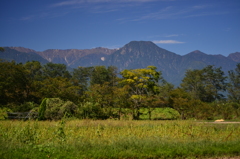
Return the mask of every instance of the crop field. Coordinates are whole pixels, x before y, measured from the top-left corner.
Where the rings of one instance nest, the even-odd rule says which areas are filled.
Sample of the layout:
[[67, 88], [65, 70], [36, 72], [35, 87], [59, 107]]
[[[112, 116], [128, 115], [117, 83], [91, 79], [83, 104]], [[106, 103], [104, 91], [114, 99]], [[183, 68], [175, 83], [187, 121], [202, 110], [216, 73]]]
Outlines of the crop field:
[[240, 156], [240, 124], [236, 123], [220, 124], [191, 121], [180, 121], [176, 120], [168, 121], [146, 121], [148, 120], [132, 121], [102, 120], [72, 120], [50, 121], [15, 121], [5, 120], [0, 122], [0, 156], [2, 159], [17, 158], [51, 158], [55, 159], [66, 158], [204, 158], [233, 157]]

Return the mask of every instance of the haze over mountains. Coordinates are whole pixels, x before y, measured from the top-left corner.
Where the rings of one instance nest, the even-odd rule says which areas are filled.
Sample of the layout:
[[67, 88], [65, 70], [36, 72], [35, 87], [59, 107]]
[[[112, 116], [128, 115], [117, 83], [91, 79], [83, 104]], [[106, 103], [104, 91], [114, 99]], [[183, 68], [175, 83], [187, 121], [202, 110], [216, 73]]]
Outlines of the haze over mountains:
[[187, 69], [201, 69], [208, 65], [214, 65], [217, 67], [222, 67], [222, 70], [226, 72], [235, 69], [238, 62], [240, 62], [240, 52], [232, 53], [226, 57], [222, 55], [209, 55], [202, 52], [198, 50], [194, 51], [182, 56], [159, 47], [152, 42], [148, 41], [133, 41], [118, 49], [111, 49], [99, 47], [97, 48], [80, 50], [78, 49], [72, 49], [64, 50], [54, 49], [46, 50], [42, 52], [38, 52], [34, 50], [26, 48], [20, 47], [5, 47], [5, 51], [0, 53], [0, 58], [3, 59], [10, 60], [8, 61], [14, 60], [19, 63], [20, 62], [24, 63], [33, 60], [41, 62], [43, 64], [49, 62], [65, 64], [69, 67], [76, 68], [80, 66], [84, 67], [100, 65], [111, 66], [116, 66], [120, 71], [124, 69], [129, 69], [144, 68], [150, 65], [156, 66], [158, 70], [162, 71], [163, 76], [167, 81], [177, 85], [181, 84], [181, 80], [184, 76]]

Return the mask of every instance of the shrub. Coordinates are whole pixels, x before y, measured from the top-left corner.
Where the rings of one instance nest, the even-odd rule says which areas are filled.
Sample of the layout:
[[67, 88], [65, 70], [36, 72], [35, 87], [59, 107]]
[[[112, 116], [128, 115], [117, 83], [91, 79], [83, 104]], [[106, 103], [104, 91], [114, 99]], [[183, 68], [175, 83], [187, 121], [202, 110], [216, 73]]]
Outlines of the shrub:
[[78, 117], [82, 119], [101, 119], [105, 116], [103, 111], [99, 104], [97, 103], [90, 102], [86, 102], [81, 104], [80, 104], [79, 108]]
[[49, 120], [58, 120], [64, 117], [64, 116], [69, 117], [76, 115], [77, 107], [73, 102], [67, 101], [66, 102], [58, 98], [45, 98], [42, 102], [39, 109], [39, 119], [42, 120], [46, 119]]
[[2, 108], [0, 108], [0, 120], [6, 119], [8, 115], [7, 116], [7, 112], [12, 112], [12, 110], [8, 108], [4, 107]]

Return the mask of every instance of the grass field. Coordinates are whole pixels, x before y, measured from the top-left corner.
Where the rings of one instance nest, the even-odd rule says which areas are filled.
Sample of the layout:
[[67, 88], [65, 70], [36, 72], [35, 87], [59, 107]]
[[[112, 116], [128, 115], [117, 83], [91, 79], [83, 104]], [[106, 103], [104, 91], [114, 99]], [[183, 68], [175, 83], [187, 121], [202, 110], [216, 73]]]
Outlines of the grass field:
[[190, 121], [126, 121], [106, 120], [102, 121], [86, 120], [51, 121], [14, 121], [4, 120], [0, 122], [0, 158], [4, 159], [15, 158], [58, 158], [133, 158], [204, 158], [228, 156], [226, 157], [240, 156], [240, 124], [219, 124]]

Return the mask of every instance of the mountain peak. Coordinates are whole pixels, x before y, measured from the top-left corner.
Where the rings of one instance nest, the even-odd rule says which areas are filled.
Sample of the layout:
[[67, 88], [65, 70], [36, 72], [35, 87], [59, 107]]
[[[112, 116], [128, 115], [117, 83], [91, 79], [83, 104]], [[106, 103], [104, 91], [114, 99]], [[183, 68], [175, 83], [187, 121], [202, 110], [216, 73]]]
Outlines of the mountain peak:
[[[150, 41], [131, 41], [115, 52], [109, 57], [109, 60], [108, 65], [112, 65], [116, 66], [119, 70], [128, 69], [144, 68], [150, 65], [157, 66], [163, 70], [164, 67], [168, 65], [174, 61], [178, 58], [181, 58], [181, 56], [161, 48], [157, 46], [157, 45]], [[174, 66], [170, 66], [174, 69], [176, 68], [175, 64]]]
[[195, 51], [190, 52], [191, 55], [191, 53], [198, 54], [206, 54], [204, 53], [199, 50], [195, 50]]
[[150, 46], [159, 47], [157, 45], [150, 41], [132, 41], [130, 42], [123, 47], [137, 47], [138, 48], [142, 46]]
[[199, 50], [194, 50], [196, 51], [193, 51], [185, 55], [183, 55], [183, 57], [187, 57], [194, 58], [204, 57], [208, 55], [204, 53]]
[[125, 54], [132, 54], [132, 56], [139, 56], [139, 55], [143, 56], [149, 54], [147, 55], [156, 54], [164, 54], [166, 53], [175, 54], [159, 47], [154, 43], [150, 41], [132, 41], [130, 42], [119, 49], [120, 54], [124, 55]]
[[151, 41], [131, 41], [127, 44], [125, 45], [134, 44], [155, 44]]

